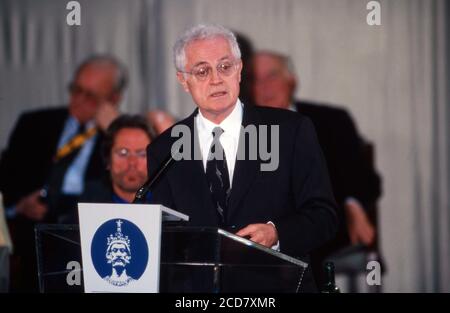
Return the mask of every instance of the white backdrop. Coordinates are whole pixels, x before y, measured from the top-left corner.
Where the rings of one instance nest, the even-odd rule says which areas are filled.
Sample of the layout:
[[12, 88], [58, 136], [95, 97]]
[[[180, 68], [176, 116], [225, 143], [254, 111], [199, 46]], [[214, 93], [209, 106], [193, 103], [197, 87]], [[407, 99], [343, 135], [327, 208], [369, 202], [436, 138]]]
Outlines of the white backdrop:
[[125, 0], [81, 0], [82, 26], [66, 26], [66, 1], [56, 0], [0, 0], [0, 147], [4, 146], [10, 130], [19, 113], [25, 109], [65, 103], [67, 97], [66, 86], [76, 64], [91, 52], [107, 52], [117, 55], [128, 67], [132, 78], [122, 109], [128, 112], [142, 112], [153, 107], [163, 107], [179, 117], [185, 116], [194, 109], [190, 99], [177, 85], [172, 63], [171, 47], [177, 35], [185, 28], [199, 22], [219, 23], [238, 31], [250, 38], [257, 49], [275, 50], [291, 55], [301, 81], [297, 97], [336, 103], [349, 109], [357, 122], [361, 133], [376, 145], [376, 165], [383, 178], [384, 193], [380, 203], [380, 216], [382, 247], [389, 271], [382, 281], [384, 291], [398, 292], [435, 291], [450, 291], [450, 262], [449, 145], [450, 121], [448, 103], [448, 8], [444, 0], [381, 0], [381, 26], [369, 26], [366, 22], [366, 0]]

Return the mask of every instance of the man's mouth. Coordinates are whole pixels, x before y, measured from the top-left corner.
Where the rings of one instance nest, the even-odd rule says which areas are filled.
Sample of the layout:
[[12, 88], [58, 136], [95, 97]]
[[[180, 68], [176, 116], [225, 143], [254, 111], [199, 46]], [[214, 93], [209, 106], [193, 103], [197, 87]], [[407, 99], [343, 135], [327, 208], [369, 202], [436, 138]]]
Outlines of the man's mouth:
[[227, 94], [227, 92], [225, 91], [219, 91], [217, 92], [212, 93], [211, 92], [210, 97], [216, 98], [221, 97]]

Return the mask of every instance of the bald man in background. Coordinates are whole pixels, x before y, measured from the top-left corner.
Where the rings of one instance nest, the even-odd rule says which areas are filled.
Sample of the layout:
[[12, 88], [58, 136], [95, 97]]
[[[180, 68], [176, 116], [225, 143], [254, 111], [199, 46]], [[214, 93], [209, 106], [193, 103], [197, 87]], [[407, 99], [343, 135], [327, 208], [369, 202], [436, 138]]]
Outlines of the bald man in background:
[[118, 107], [127, 81], [126, 72], [122, 65], [111, 56], [99, 55], [85, 60], [77, 69], [69, 87], [70, 97], [68, 107], [48, 108], [25, 113], [21, 115], [13, 130], [6, 148], [0, 161], [0, 189], [3, 193], [6, 212], [11, 229], [14, 246], [14, 258], [11, 291], [37, 291], [36, 252], [34, 242], [34, 226], [36, 222], [60, 223], [75, 210], [78, 198], [84, 190], [84, 184], [88, 179], [97, 178], [105, 174], [105, 168], [101, 156], [101, 143], [103, 136], [102, 132], [118, 114]]

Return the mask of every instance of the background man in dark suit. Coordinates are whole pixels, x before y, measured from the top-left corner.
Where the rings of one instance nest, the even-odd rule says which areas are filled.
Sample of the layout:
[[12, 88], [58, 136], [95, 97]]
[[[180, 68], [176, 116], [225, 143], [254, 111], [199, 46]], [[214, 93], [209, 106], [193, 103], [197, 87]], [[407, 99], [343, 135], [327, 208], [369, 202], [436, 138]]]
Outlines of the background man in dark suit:
[[36, 269], [34, 265], [35, 256], [33, 227], [36, 221], [57, 222], [64, 222], [64, 218], [74, 209], [79, 195], [83, 192], [85, 180], [94, 177], [98, 177], [104, 173], [104, 167], [100, 154], [101, 132], [117, 114], [117, 109], [126, 81], [125, 69], [114, 58], [106, 56], [95, 56], [83, 62], [77, 70], [70, 86], [70, 100], [68, 108], [54, 108], [25, 113], [19, 118], [0, 161], [0, 189], [3, 193], [15, 249], [16, 264], [12, 264], [13, 271], [21, 276], [12, 275], [12, 290], [36, 290]]
[[[335, 205], [325, 163], [318, 144], [312, 124], [308, 119], [284, 110], [252, 107], [244, 104], [238, 99], [240, 77], [242, 66], [240, 51], [233, 33], [220, 26], [198, 25], [187, 31], [177, 40], [173, 49], [178, 79], [185, 91], [189, 93], [198, 107], [193, 114], [159, 136], [148, 148], [149, 177], [169, 153], [177, 138], [171, 136], [171, 130], [182, 125], [190, 131], [190, 158], [174, 162], [153, 190], [153, 201], [182, 212], [190, 216], [190, 226], [217, 226], [236, 229], [238, 235], [293, 256], [302, 256], [331, 239], [336, 229]], [[275, 169], [267, 171], [262, 170], [263, 160], [259, 154], [255, 161], [249, 157], [249, 142], [240, 127], [255, 126], [259, 139], [267, 140], [272, 152], [277, 154], [279, 160]], [[275, 130], [270, 126], [278, 126], [279, 136], [265, 138], [260, 131], [260, 125], [268, 126], [269, 132]], [[237, 156], [245, 150], [247, 155], [243, 160]]]
[[255, 53], [250, 64], [252, 75], [252, 90], [254, 103], [258, 105], [286, 109], [299, 112], [311, 119], [316, 129], [320, 145], [323, 151], [328, 167], [335, 197], [338, 204], [338, 215], [341, 221], [341, 225], [336, 239], [317, 252], [319, 260], [340, 248], [350, 244], [361, 244], [369, 246], [375, 241], [375, 229], [368, 217], [366, 210], [372, 206], [381, 194], [379, 177], [374, 170], [371, 164], [368, 164], [363, 155], [363, 143], [349, 114], [342, 109], [304, 101], [297, 101], [293, 99], [297, 83], [293, 67], [288, 57], [275, 53], [266, 51]]

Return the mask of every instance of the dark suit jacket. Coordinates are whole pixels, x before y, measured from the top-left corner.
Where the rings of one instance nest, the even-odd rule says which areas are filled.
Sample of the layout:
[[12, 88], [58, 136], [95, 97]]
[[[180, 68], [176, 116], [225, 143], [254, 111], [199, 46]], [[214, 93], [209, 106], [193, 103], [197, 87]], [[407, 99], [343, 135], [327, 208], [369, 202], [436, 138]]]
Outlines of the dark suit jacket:
[[[2, 156], [0, 163], [0, 189], [4, 196], [5, 207], [17, 203], [20, 198], [38, 189], [43, 187], [52, 166], [52, 159], [56, 152], [58, 142], [64, 127], [68, 114], [68, 108], [53, 108], [24, 113], [21, 115], [10, 137], [8, 145]], [[97, 178], [101, 176], [105, 171], [100, 151], [100, 140], [97, 140], [88, 165], [85, 176], [85, 180]]]
[[315, 127], [320, 145], [323, 151], [326, 160], [335, 197], [339, 205], [342, 205], [346, 198], [351, 197], [355, 197], [366, 207], [376, 201], [381, 196], [381, 182], [379, 177], [372, 165], [367, 164], [362, 151], [362, 139], [359, 135], [352, 119], [346, 110], [317, 103], [303, 101], [299, 101], [295, 103], [297, 111], [311, 119]]
[[86, 183], [85, 189], [84, 193], [80, 197], [79, 202], [94, 203], [113, 203], [113, 197], [114, 193], [112, 187], [110, 179], [98, 179], [96, 180], [90, 181]]
[[[51, 170], [53, 157], [56, 151], [58, 142], [64, 127], [68, 114], [67, 108], [52, 108], [25, 113], [21, 115], [10, 137], [8, 145], [2, 155], [0, 162], [0, 189], [4, 196], [5, 206], [10, 206], [15, 204], [23, 197], [34, 191], [43, 187]], [[34, 239], [34, 222], [20, 215], [18, 215], [9, 222], [14, 248], [14, 256], [12, 261], [11, 286], [11, 291], [37, 291], [36, 254]], [[100, 135], [93, 151], [85, 175], [85, 180], [100, 177], [105, 171], [100, 151]]]
[[[334, 209], [335, 205], [328, 177], [327, 168], [317, 141], [313, 125], [310, 120], [295, 113], [284, 110], [256, 107], [245, 105], [242, 126], [250, 125], [279, 125], [279, 167], [274, 171], [260, 171], [261, 159], [253, 160], [236, 160], [232, 189], [227, 214], [228, 226], [232, 225], [239, 229], [253, 223], [265, 223], [271, 220], [276, 226], [280, 242], [281, 252], [294, 256], [303, 256], [333, 237], [336, 231], [337, 221]], [[159, 181], [153, 190], [153, 201], [184, 213], [190, 216], [190, 226], [219, 226], [219, 222], [208, 187], [203, 165], [201, 160], [182, 160], [173, 163]], [[168, 154], [172, 145], [178, 138], [171, 138], [170, 128], [148, 146], [148, 156], [149, 177], [151, 177]], [[192, 115], [176, 125], [186, 125], [194, 133], [194, 118], [197, 113], [197, 109]], [[192, 152], [198, 148], [193, 141], [196, 134], [191, 136]], [[238, 150], [244, 148], [241, 141]]]
[[[381, 181], [373, 166], [365, 157], [363, 151], [363, 140], [359, 135], [353, 121], [348, 112], [342, 109], [312, 102], [299, 101], [295, 103], [297, 111], [311, 119], [317, 132], [318, 139], [326, 160], [335, 197], [338, 205], [337, 209], [340, 225], [336, 237], [332, 240], [312, 253], [312, 263], [316, 280], [321, 286], [325, 281], [322, 269], [322, 263], [326, 257], [350, 244], [344, 207], [345, 200], [349, 197], [353, 197], [360, 201], [367, 212], [371, 209], [381, 194]], [[368, 212], [370, 217], [375, 212]]]

